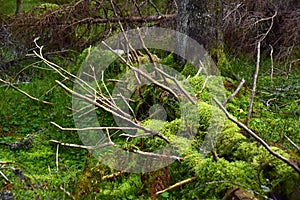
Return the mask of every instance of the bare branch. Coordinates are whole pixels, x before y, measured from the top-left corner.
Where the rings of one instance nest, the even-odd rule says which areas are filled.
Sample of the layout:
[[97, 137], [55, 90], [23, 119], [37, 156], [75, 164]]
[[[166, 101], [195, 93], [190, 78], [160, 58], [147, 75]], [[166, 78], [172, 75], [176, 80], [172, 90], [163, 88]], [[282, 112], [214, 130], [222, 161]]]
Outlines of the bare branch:
[[96, 106], [101, 108], [110, 113], [130, 123], [134, 127], [138, 128], [148, 133], [152, 136], [157, 136], [164, 140], [168, 143], [171, 142], [165, 136], [157, 132], [152, 131], [152, 130], [142, 126], [137, 123], [133, 122], [132, 120], [124, 116], [117, 113], [113, 110], [103, 105], [102, 105], [94, 100], [80, 94], [70, 89], [66, 86], [60, 82], [56, 80], [57, 83], [64, 89], [68, 92], [75, 96], [80, 98]]
[[256, 91], [256, 87], [257, 81], [260, 65], [260, 51], [261, 43], [259, 40], [257, 48], [257, 55], [256, 70], [254, 75], [254, 79], [253, 84], [252, 92], [250, 100], [250, 104], [249, 106], [247, 115], [246, 120], [246, 125], [249, 126], [249, 123], [252, 111], [253, 104], [254, 98]]
[[41, 102], [45, 104], [53, 104], [53, 103], [46, 101], [44, 101], [30, 95], [24, 91], [15, 86], [9, 82], [6, 81], [0, 78], [0, 82], [2, 82], [7, 85], [11, 87], [15, 90], [21, 93], [31, 99], [36, 101]]
[[213, 99], [222, 111], [225, 113], [229, 120], [230, 120], [242, 128], [248, 133], [258, 142], [271, 154], [281, 160], [285, 163], [293, 168], [296, 172], [300, 174], [300, 169], [297, 164], [294, 163], [288, 159], [283, 156], [279, 154], [273, 150], [271, 148], [266, 142], [250, 129], [245, 125], [232, 117], [224, 107], [217, 99], [213, 98]]
[[233, 97], [235, 97], [240, 90], [243, 85], [245, 82], [244, 77], [234, 92], [224, 101], [223, 106], [227, 106], [226, 105]]
[[64, 188], [61, 186], [59, 187], [60, 189], [61, 190], [68, 196], [74, 200], [76, 200], [76, 198], [69, 192]]
[[128, 63], [123, 57], [114, 52], [112, 48], [109, 46], [103, 41], [102, 42], [103, 46], [104, 45], [111, 51], [120, 58], [122, 62], [128, 66], [129, 68], [135, 72], [139, 73], [140, 74], [147, 79], [161, 88], [167, 91], [173, 95], [174, 97], [178, 99], [178, 96], [173, 90], [166, 86], [160, 83], [155, 80], [150, 76], [146, 73], [141, 70], [136, 68]]
[[139, 128], [133, 127], [95, 127], [79, 128], [66, 128], [62, 127], [54, 122], [51, 122], [51, 124], [55, 125], [57, 127], [61, 130], [66, 131], [79, 131], [96, 130], [136, 130]]
[[50, 140], [50, 142], [57, 144], [59, 144], [63, 146], [75, 148], [77, 148], [89, 150], [94, 150], [102, 148], [109, 146], [115, 146], [115, 144], [110, 142], [99, 144], [95, 146], [91, 146], [81, 145], [75, 144], [65, 143], [55, 140]]
[[196, 102], [186, 91], [179, 83], [175, 77], [173, 77], [166, 73], [162, 70], [156, 67], [156, 70], [160, 72], [162, 74], [168, 78], [169, 78], [173, 81], [174, 81], [176, 85], [183, 93], [188, 99], [191, 103], [195, 105], [196, 103]]
[[291, 140], [288, 136], [284, 135], [285, 138], [298, 150], [296, 151], [300, 151], [300, 147]]
[[120, 172], [118, 172], [108, 175], [102, 177], [102, 180], [106, 180], [115, 178], [120, 176], [124, 173]]
[[0, 171], [0, 175], [6, 180], [4, 181], [10, 182], [8, 178], [6, 176], [2, 171]]
[[158, 158], [166, 158], [174, 160], [182, 161], [183, 159], [182, 157], [174, 156], [170, 155], [158, 154], [150, 152], [145, 152], [134, 149], [133, 152], [138, 154], [151, 157]]
[[211, 79], [211, 76], [207, 76], [205, 79], [205, 80], [201, 89], [199, 92], [200, 95], [204, 90], [209, 79], [210, 77]]
[[163, 193], [176, 188], [180, 187], [196, 180], [197, 180], [197, 177], [193, 177], [188, 179], [187, 179], [179, 182], [163, 190], [156, 192], [155, 196], [156, 194], [157, 196]]
[[259, 41], [260, 42], [262, 42], [266, 37], [268, 35], [272, 28], [274, 23], [274, 19], [277, 15], [278, 12], [276, 10], [275, 13], [272, 17], [262, 19], [258, 21], [257, 22], [257, 23], [261, 21], [270, 20], [271, 18], [271, 24], [268, 29], [266, 33], [264, 33], [262, 37]]
[[58, 166], [59, 162], [58, 164], [59, 158], [59, 144], [57, 144], [56, 155], [56, 172], [58, 172], [59, 168]]
[[271, 59], [271, 68], [270, 79], [272, 83], [273, 81], [274, 68], [273, 53], [273, 49], [272, 45], [269, 45], [271, 49], [270, 55]]

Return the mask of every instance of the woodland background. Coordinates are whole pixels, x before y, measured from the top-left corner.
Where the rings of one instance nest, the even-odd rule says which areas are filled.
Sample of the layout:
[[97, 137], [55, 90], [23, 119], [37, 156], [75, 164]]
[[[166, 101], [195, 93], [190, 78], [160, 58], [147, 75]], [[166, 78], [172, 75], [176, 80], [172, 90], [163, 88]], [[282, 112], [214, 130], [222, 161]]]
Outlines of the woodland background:
[[[181, 66], [170, 53], [156, 50], [142, 51], [146, 63], [152, 62], [151, 55], [158, 57], [159, 62], [181, 71], [197, 93], [197, 101], [204, 109], [199, 112], [201, 125], [191, 148], [183, 154], [182, 160], [176, 161], [169, 166], [157, 171], [140, 174], [123, 173], [109, 168], [91, 156], [83, 146], [76, 130], [64, 131], [51, 122], [67, 128], [74, 127], [71, 108], [71, 94], [57, 84], [56, 80], [63, 82], [68, 88], [72, 88], [72, 82], [65, 82], [59, 71], [68, 76], [75, 74], [88, 55], [89, 49], [95, 47], [103, 40], [121, 31], [146, 26], [153, 26], [176, 29], [177, 2], [170, 0], [116, 0], [112, 1], [96, 0], [56, 0], [40, 1], [36, 0], [10, 1], [0, 0], [0, 176], [0, 199], [207, 199], [275, 199], [298, 199], [300, 195], [300, 180], [299, 176], [300, 160], [300, 108], [299, 104], [300, 88], [300, 1], [296, 0], [281, 1], [277, 0], [259, 1], [246, 0], [236, 1], [226, 0], [222, 1], [223, 16], [221, 29], [224, 39], [224, 49], [218, 58], [217, 63], [226, 91], [226, 97], [231, 96], [242, 81], [241, 88], [225, 106], [228, 112], [242, 123], [247, 124], [246, 129], [228, 119], [211, 153], [204, 157], [200, 157], [198, 145], [202, 143], [211, 119], [209, 112], [214, 106], [205, 85], [206, 76], [195, 76], [197, 70], [188, 63]], [[140, 96], [135, 97], [132, 107], [136, 112], [137, 118], [145, 127], [154, 128], [157, 122], [151, 123], [146, 114], [150, 106], [159, 103], [168, 109], [168, 121], [161, 132], [166, 136], [171, 136], [178, 127], [180, 117], [176, 113], [177, 105], [176, 100], [163, 99], [161, 88], [146, 86]], [[112, 132], [112, 140], [128, 151], [140, 150], [144, 152], [151, 152], [164, 146], [162, 138], [145, 139], [142, 144], [140, 140], [125, 141], [118, 133]], [[116, 79], [127, 65], [117, 59], [108, 71], [105, 79], [109, 90], [115, 86], [108, 79]], [[112, 126], [114, 122], [112, 114], [99, 109], [99, 119], [104, 126]], [[251, 131], [269, 146], [272, 151], [286, 158], [288, 162], [284, 162], [273, 154], [256, 138], [248, 132]], [[250, 118], [248, 117], [251, 98], [253, 105]], [[253, 98], [252, 93], [255, 80], [257, 84]], [[258, 49], [258, 42], [263, 37], [261, 44]], [[41, 57], [39, 45], [43, 46]], [[54, 63], [62, 68], [54, 68]], [[256, 74], [258, 64], [260, 68]]]

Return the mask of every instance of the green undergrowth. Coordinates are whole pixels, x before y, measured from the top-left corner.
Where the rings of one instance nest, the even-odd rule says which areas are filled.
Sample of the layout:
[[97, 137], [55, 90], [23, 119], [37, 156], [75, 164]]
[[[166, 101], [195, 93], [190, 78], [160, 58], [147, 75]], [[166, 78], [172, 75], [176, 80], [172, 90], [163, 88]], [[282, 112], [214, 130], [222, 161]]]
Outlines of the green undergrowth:
[[[226, 106], [227, 110], [236, 118], [244, 123], [247, 115], [251, 91], [254, 66], [250, 61], [235, 58], [228, 59], [227, 70], [237, 72], [227, 77], [221, 76], [213, 76], [207, 80], [207, 87], [202, 88], [207, 78], [203, 75], [194, 76], [198, 72], [189, 64], [185, 65], [179, 82], [190, 92], [197, 105], [197, 110], [187, 110], [191, 113], [184, 118], [179, 107], [191, 106], [186, 102], [180, 104], [172, 95], [161, 95], [164, 91], [149, 84], [140, 89], [141, 95], [133, 94], [134, 101], [131, 105], [142, 125], [169, 138], [173, 149], [178, 151], [183, 160], [174, 162], [164, 169], [140, 174], [123, 173], [122, 175], [109, 178], [102, 178], [117, 172], [95, 159], [84, 150], [60, 146], [57, 154], [57, 145], [50, 143], [50, 139], [77, 144], [82, 144], [76, 131], [61, 131], [49, 122], [54, 122], [64, 127], [74, 127], [71, 108], [71, 95], [56, 85], [55, 80], [64, 81], [56, 72], [38, 68], [28, 68], [24, 72], [34, 74], [28, 84], [20, 84], [16, 86], [32, 96], [51, 103], [45, 104], [31, 99], [4, 85], [0, 87], [0, 151], [1, 162], [14, 162], [8, 165], [14, 167], [1, 170], [10, 180], [0, 179], [0, 192], [11, 191], [17, 199], [70, 199], [69, 193], [77, 199], [153, 199], [153, 191], [163, 190], [159, 186], [166, 187], [192, 177], [198, 177], [195, 181], [161, 194], [158, 199], [221, 199], [237, 188], [244, 190], [259, 199], [265, 199], [270, 192], [275, 191], [292, 199], [300, 179], [293, 169], [273, 156], [268, 151], [231, 121], [227, 120], [220, 110], [213, 104], [212, 96], [222, 102], [234, 91], [242, 78], [246, 78], [246, 83], [239, 92]], [[286, 135], [297, 144], [300, 144], [299, 131], [299, 71], [293, 71], [287, 75], [277, 71], [271, 82], [268, 69], [269, 62], [262, 62], [262, 66], [249, 127], [270, 144], [272, 149], [289, 159], [299, 161], [299, 154], [285, 137]], [[137, 150], [153, 152], [165, 147], [165, 141], [159, 137], [139, 138], [132, 138], [125, 141], [123, 137], [119, 137], [120, 132], [115, 132], [111, 138], [114, 142], [128, 151]], [[129, 69], [116, 60], [106, 72], [104, 79], [118, 78]], [[72, 65], [58, 59], [54, 61], [75, 74], [78, 68], [83, 65], [88, 50], [85, 50]], [[162, 104], [165, 108], [165, 118], [156, 117], [149, 119], [147, 112], [153, 105]], [[115, 125], [113, 117], [102, 110], [96, 110], [101, 126]], [[32, 145], [12, 151], [7, 145], [25, 138], [32, 138]], [[161, 63], [173, 67], [175, 64], [171, 54], [162, 59]], [[180, 125], [193, 121], [197, 113], [196, 131]], [[108, 91], [113, 91], [114, 83], [107, 82]], [[18, 174], [14, 169], [22, 170]], [[73, 86], [65, 81], [68, 86]]]
[[[30, 0], [26, 0], [28, 1], [23, 1], [22, 6], [24, 12], [28, 11], [37, 6], [41, 5], [46, 7], [46, 6], [50, 7], [56, 4], [70, 3], [72, 1], [68, 0]], [[0, 13], [4, 15], [9, 15], [15, 12], [16, 5], [16, 1], [12, 1], [0, 0]]]

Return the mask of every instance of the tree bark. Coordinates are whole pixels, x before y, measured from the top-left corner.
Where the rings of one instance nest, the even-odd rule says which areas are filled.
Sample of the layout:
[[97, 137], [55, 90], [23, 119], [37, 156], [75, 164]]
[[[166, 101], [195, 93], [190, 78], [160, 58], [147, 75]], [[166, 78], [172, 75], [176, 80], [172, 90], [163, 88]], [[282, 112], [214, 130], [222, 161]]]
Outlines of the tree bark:
[[22, 1], [24, 0], [16, 0], [16, 10], [15, 14], [17, 15], [21, 13], [22, 11]]
[[[213, 52], [213, 49], [223, 49], [223, 35], [221, 30], [222, 22], [222, 8], [223, 10], [222, 0], [177, 0], [178, 7], [177, 22], [177, 31], [178, 31], [196, 40], [199, 44], [203, 45], [205, 49], [211, 53]], [[187, 40], [181, 38], [177, 39], [176, 50], [184, 54], [181, 55], [185, 55], [189, 52], [185, 52], [186, 50]]]

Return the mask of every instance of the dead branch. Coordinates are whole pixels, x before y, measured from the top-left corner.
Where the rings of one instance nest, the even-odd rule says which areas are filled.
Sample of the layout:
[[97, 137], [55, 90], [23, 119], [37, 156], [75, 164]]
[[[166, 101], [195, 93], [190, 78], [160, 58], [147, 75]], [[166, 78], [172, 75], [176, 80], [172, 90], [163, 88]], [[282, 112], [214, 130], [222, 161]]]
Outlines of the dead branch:
[[0, 78], [0, 82], [1, 82], [7, 85], [17, 91], [29, 98], [36, 101], [41, 102], [45, 104], [54, 104], [52, 103], [47, 101], [41, 100], [37, 98], [30, 95], [24, 91], [20, 89], [13, 84], [11, 84], [11, 83]]
[[232, 98], [236, 96], [245, 82], [245, 81], [244, 77], [234, 92], [223, 102], [223, 106], [227, 106], [226, 105]]
[[198, 177], [194, 177], [187, 179], [177, 183], [163, 190], [156, 192], [155, 196], [156, 195], [157, 196], [163, 193], [176, 188], [180, 187], [196, 180], [197, 180]]
[[15, 164], [15, 162], [11, 162], [7, 161], [6, 162], [2, 161], [0, 161], [0, 165], [8, 165]]
[[162, 154], [158, 154], [150, 152], [145, 152], [134, 149], [132, 151], [135, 153], [146, 156], [157, 158], [162, 158], [166, 159], [166, 158], [174, 160], [182, 161], [184, 159], [181, 157], [175, 156]]
[[175, 77], [171, 76], [170, 75], [166, 73], [162, 70], [156, 67], [155, 68], [156, 70], [160, 72], [164, 76], [170, 79], [176, 84], [177, 88], [183, 92], [183, 93], [191, 103], [195, 105], [196, 103], [196, 101], [189, 95], [187, 91], [183, 88]]
[[250, 129], [245, 125], [239, 121], [233, 118], [224, 107], [217, 99], [213, 98], [214, 101], [225, 114], [226, 114], [227, 118], [242, 128], [248, 133], [258, 142], [272, 155], [283, 161], [285, 163], [293, 168], [296, 172], [300, 174], [300, 169], [296, 163], [294, 163], [288, 159], [274, 151], [266, 142]]
[[277, 16], [278, 12], [276, 10], [275, 13], [272, 17], [266, 18], [262, 18], [264, 19], [259, 20], [256, 22], [255, 23], [255, 24], [260, 22], [262, 21], [266, 21], [271, 19], [271, 24], [268, 29], [266, 33], [263, 34], [259, 41], [260, 42], [262, 42], [270, 32], [273, 26], [274, 22], [274, 18]]
[[59, 81], [56, 81], [61, 87], [71, 94], [84, 100], [96, 106], [101, 108], [106, 111], [132, 124], [132, 126], [142, 130], [145, 131], [147, 136], [156, 136], [164, 140], [168, 143], [170, 143], [169, 139], [165, 136], [158, 132], [155, 132], [139, 124], [124, 116], [119, 114], [107, 107], [99, 103], [93, 99], [91, 99], [74, 91], [70, 89]]
[[102, 18], [86, 18], [79, 21], [77, 20], [72, 21], [68, 21], [62, 24], [63, 25], [68, 24], [71, 26], [77, 25], [81, 25], [86, 23], [93, 24], [114, 23], [123, 22], [140, 22], [138, 23], [145, 22], [154, 22], [162, 20], [171, 20], [176, 18], [176, 14], [162, 14], [164, 15], [154, 16], [146, 16], [142, 17], [138, 16], [118, 17]]
[[57, 144], [56, 155], [56, 172], [58, 172], [59, 168], [58, 164], [59, 166], [59, 144]]
[[212, 77], [210, 75], [206, 77], [202, 87], [198, 94], [197, 95], [198, 97], [200, 93], [201, 94], [204, 90], [209, 79], [210, 78]]
[[124, 173], [120, 172], [118, 172], [108, 175], [102, 177], [102, 180], [107, 180], [116, 178], [122, 175]]
[[275, 13], [272, 17], [266, 18], [261, 19], [255, 22], [255, 24], [260, 22], [263, 21], [270, 20], [271, 18], [271, 24], [268, 29], [266, 33], [264, 33], [262, 37], [259, 40], [257, 46], [257, 55], [256, 68], [254, 76], [252, 92], [250, 100], [250, 104], [249, 106], [247, 115], [246, 120], [246, 125], [249, 126], [249, 123], [252, 111], [254, 98], [256, 91], [257, 80], [260, 66], [260, 61], [261, 47], [261, 43], [266, 37], [268, 35], [272, 28], [274, 23], [274, 19], [277, 15], [278, 12], [276, 10]]
[[[6, 176], [2, 171], [0, 171], [0, 175], [6, 180], [4, 181], [10, 182], [8, 178]], [[1, 169], [1, 168], [0, 167], [0, 169]]]
[[270, 53], [271, 61], [271, 68], [270, 79], [272, 83], [273, 81], [274, 68], [274, 64], [273, 55], [274, 50], [272, 46], [273, 45], [269, 45], [271, 49]]
[[104, 143], [94, 146], [88, 146], [75, 144], [65, 143], [55, 140], [50, 140], [50, 142], [64, 146], [68, 147], [77, 148], [89, 150], [94, 150], [102, 148], [109, 146], [115, 146], [115, 144], [111, 142]]
[[256, 70], [254, 76], [253, 86], [251, 95], [250, 100], [250, 104], [249, 106], [247, 115], [246, 120], [246, 125], [249, 126], [249, 123], [252, 111], [254, 98], [256, 91], [256, 87], [257, 81], [260, 65], [260, 53], [261, 41], [258, 42], [257, 51], [257, 55]]
[[52, 122], [50, 123], [54, 125], [61, 130], [66, 131], [79, 131], [96, 130], [136, 130], [139, 128], [131, 127], [94, 127], [78, 128], [66, 128], [62, 127], [54, 122]]
[[123, 57], [114, 52], [112, 48], [109, 46], [103, 41], [102, 40], [102, 44], [105, 46], [112, 52], [120, 58], [122, 62], [128, 66], [131, 70], [138, 73], [147, 79], [151, 82], [155, 84], [159, 87], [167, 91], [173, 95], [177, 100], [178, 98], [178, 96], [173, 90], [166, 86], [160, 83], [154, 79], [146, 73], [141, 70], [137, 68], [136, 68], [128, 63]]
[[300, 151], [300, 147], [291, 140], [288, 136], [284, 135], [285, 138], [298, 150], [296, 151]]
[[62, 186], [58, 187], [61, 189], [59, 190], [62, 190], [66, 195], [74, 200], [76, 200], [76, 198], [69, 192], [64, 188]]

